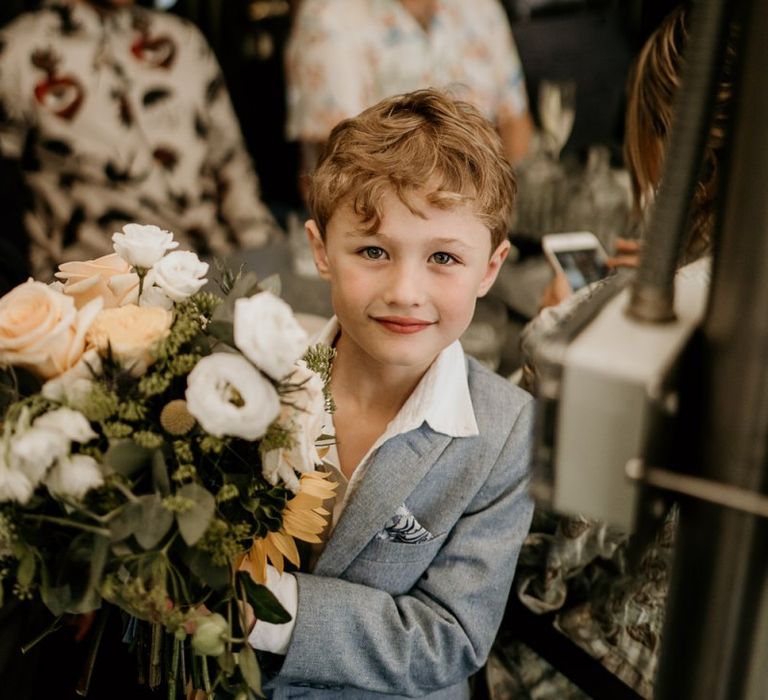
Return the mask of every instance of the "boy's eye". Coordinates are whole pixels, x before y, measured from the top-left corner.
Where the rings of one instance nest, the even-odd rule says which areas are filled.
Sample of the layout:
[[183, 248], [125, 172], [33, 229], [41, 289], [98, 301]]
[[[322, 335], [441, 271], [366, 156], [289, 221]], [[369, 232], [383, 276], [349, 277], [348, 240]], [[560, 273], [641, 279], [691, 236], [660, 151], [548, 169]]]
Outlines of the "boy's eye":
[[448, 253], [444, 252], [435, 252], [431, 257], [432, 260], [439, 265], [448, 265], [456, 262], [456, 258], [452, 255]]
[[364, 257], [371, 260], [377, 260], [381, 259], [385, 256], [385, 252], [382, 248], [374, 246], [370, 246], [363, 248], [359, 253]]

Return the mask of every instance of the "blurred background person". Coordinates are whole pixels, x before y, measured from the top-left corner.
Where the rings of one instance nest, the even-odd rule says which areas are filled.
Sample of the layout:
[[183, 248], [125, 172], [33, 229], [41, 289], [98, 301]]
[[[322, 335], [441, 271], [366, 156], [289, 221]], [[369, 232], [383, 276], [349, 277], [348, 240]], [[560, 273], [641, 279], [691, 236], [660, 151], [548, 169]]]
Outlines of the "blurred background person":
[[93, 258], [111, 251], [111, 234], [127, 222], [152, 223], [173, 232], [183, 245], [203, 253], [224, 254], [236, 248], [262, 246], [278, 228], [259, 196], [259, 184], [240, 131], [218, 63], [201, 33], [189, 22], [172, 15], [134, 6], [134, 0], [56, 0], [9, 23], [0, 34], [0, 153], [3, 159], [4, 179], [22, 178], [31, 195], [22, 216], [29, 239], [29, 257], [33, 274], [46, 278], [61, 261]]
[[527, 154], [533, 127], [529, 114], [523, 71], [507, 17], [498, 0], [375, 0], [301, 0], [287, 49], [288, 137], [302, 143], [304, 169], [311, 169], [331, 129], [339, 120], [350, 117], [387, 96], [426, 87], [448, 89], [452, 94], [475, 104], [499, 129], [509, 161], [518, 162]]
[[[641, 542], [601, 521], [577, 515], [562, 516], [537, 508], [531, 531], [523, 547], [513, 589], [513, 617], [498, 639], [490, 675], [491, 697], [532, 697], [556, 700], [596, 697], [627, 698], [652, 698], [659, 654], [677, 517], [674, 507], [651, 542]], [[629, 77], [624, 153], [632, 181], [637, 216], [645, 220], [661, 180], [689, 32], [689, 21], [685, 6], [679, 6], [662, 23], [641, 49]], [[720, 157], [724, 146], [731, 94], [730, 65], [727, 61], [721, 74], [701, 170], [689, 212], [687, 242], [681, 254], [681, 273], [708, 285]], [[582, 303], [589, 303], [590, 288], [572, 295], [564, 277], [556, 278], [550, 288], [552, 307], [544, 310], [523, 332], [524, 355], [528, 357], [520, 384], [535, 394], [537, 374], [531, 360], [535, 351]], [[582, 667], [579, 680], [593, 684], [588, 695], [557, 670], [553, 647], [533, 649], [535, 636], [520, 635], [527, 609], [542, 617], [541, 624], [553, 626], [604, 667], [603, 674]], [[614, 265], [636, 267], [643, 250], [632, 242], [621, 243]]]

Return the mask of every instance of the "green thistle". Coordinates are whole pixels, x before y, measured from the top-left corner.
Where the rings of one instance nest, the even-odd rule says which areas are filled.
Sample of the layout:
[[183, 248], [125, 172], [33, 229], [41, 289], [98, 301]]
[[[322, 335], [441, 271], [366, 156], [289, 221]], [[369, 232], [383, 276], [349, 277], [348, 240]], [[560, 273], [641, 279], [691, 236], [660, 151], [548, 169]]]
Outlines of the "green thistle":
[[330, 413], [335, 412], [335, 405], [331, 394], [329, 388], [332, 370], [332, 366], [336, 353], [335, 349], [329, 346], [322, 344], [317, 344], [307, 349], [303, 357], [308, 368], [318, 374], [324, 383], [323, 394], [325, 401], [325, 410]]

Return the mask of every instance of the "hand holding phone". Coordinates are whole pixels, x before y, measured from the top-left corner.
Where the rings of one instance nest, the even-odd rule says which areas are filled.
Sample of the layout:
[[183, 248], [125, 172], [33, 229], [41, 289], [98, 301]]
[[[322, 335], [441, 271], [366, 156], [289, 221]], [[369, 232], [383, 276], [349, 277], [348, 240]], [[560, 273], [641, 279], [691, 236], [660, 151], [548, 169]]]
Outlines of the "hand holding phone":
[[542, 247], [547, 258], [555, 270], [565, 276], [572, 290], [576, 291], [605, 277], [610, 271], [607, 261], [607, 255], [595, 235], [589, 232], [570, 232], [545, 235], [542, 240]]

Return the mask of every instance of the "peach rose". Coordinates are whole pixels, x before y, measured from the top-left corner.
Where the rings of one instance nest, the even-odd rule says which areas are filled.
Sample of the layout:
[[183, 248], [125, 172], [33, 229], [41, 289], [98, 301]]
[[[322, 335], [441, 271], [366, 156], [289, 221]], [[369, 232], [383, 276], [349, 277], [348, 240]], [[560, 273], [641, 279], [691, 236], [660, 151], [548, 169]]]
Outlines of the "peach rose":
[[154, 351], [158, 343], [168, 335], [173, 317], [171, 312], [159, 307], [140, 307], [134, 304], [129, 304], [121, 307], [102, 310], [96, 317], [88, 332], [86, 340], [89, 345], [97, 348], [102, 355], [106, 355], [107, 349], [111, 349], [112, 357], [136, 376], [142, 374], [155, 359]]
[[131, 271], [131, 266], [115, 253], [89, 261], [64, 263], [59, 266], [59, 271], [54, 275], [64, 282], [63, 292], [73, 298], [77, 307], [81, 308], [92, 299], [100, 297], [104, 300], [104, 309], [112, 308], [135, 302], [138, 295], [139, 277]]
[[58, 376], [76, 364], [84, 350], [86, 332], [103, 305], [102, 299], [93, 299], [78, 310], [73, 299], [40, 282], [31, 279], [12, 290], [0, 300], [0, 363], [23, 367], [46, 379]]

